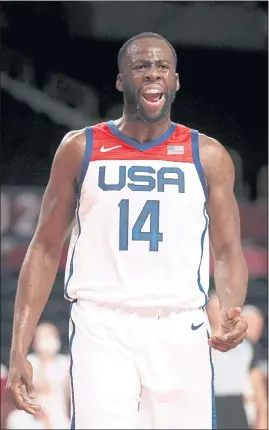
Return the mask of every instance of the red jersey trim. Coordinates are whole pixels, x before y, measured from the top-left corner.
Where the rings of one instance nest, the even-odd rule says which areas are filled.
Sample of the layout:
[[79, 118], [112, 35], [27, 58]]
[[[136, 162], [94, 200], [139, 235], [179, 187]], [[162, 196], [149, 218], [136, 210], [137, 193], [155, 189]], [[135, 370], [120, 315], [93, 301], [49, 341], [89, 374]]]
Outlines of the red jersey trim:
[[121, 140], [112, 133], [107, 123], [101, 123], [92, 127], [93, 133], [93, 147], [91, 161], [120, 160], [159, 160], [175, 162], [182, 162], [193, 163], [192, 143], [191, 134], [191, 129], [177, 123], [172, 135], [164, 142], [142, 152], [132, 146]]

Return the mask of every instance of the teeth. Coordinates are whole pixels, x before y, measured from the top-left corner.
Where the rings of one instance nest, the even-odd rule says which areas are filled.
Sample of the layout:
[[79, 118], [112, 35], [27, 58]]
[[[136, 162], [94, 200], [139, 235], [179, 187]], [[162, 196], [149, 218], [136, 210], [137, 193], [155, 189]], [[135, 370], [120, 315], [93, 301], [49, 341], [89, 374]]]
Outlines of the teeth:
[[144, 94], [161, 94], [161, 91], [157, 89], [156, 89], [152, 88], [154, 89], [149, 89], [144, 92]]

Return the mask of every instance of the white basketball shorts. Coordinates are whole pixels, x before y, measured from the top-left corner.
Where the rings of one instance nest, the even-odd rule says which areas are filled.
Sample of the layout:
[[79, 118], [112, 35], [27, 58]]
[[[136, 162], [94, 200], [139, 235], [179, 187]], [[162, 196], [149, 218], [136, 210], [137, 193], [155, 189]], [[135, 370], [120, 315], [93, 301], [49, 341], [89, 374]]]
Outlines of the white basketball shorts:
[[207, 429], [216, 429], [213, 381], [214, 379], [210, 347], [208, 346], [209, 326], [206, 314], [202, 309], [178, 312], [168, 312], [162, 316], [142, 310], [128, 311], [104, 307], [85, 300], [79, 300], [71, 305], [70, 320], [70, 346], [71, 364], [70, 368], [71, 384], [71, 429]]

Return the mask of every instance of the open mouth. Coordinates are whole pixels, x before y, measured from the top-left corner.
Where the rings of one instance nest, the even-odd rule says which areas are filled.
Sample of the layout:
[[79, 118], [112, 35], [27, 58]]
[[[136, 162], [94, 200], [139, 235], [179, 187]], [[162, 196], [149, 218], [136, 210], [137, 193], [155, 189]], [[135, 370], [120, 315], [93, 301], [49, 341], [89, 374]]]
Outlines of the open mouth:
[[164, 95], [163, 93], [156, 89], [147, 89], [142, 95], [142, 96], [146, 102], [153, 104], [158, 103], [160, 102]]

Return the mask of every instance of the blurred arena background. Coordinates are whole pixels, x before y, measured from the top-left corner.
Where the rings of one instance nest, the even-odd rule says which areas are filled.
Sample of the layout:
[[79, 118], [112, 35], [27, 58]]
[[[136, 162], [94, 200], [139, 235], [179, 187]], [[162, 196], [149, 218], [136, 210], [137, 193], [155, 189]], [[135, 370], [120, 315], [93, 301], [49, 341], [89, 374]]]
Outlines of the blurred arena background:
[[[176, 47], [181, 88], [173, 107], [172, 119], [218, 139], [229, 151], [234, 161], [236, 172], [235, 192], [240, 206], [242, 239], [249, 270], [249, 285], [246, 303], [261, 311], [263, 321], [258, 360], [256, 364], [267, 384], [268, 264], [267, 199], [268, 195], [268, 34], [268, 2], [161, 2], [10, 2], [0, 3], [0, 22], [2, 31], [1, 64], [2, 107], [1, 204], [1, 408], [2, 428], [44, 428], [68, 428], [63, 426], [55, 427], [41, 416], [39, 426], [35, 423], [7, 424], [5, 420], [12, 408], [3, 391], [8, 365], [14, 303], [18, 275], [23, 258], [36, 226], [41, 201], [55, 151], [65, 133], [72, 129], [80, 128], [105, 120], [119, 118], [122, 108], [121, 94], [114, 89], [117, 70], [117, 51], [126, 39], [142, 31], [151, 31], [161, 33]], [[42, 316], [42, 321], [49, 321], [58, 328], [62, 343], [61, 358], [68, 356], [68, 304], [63, 298], [63, 272], [66, 255], [66, 246], [51, 297]], [[253, 418], [249, 418], [250, 428], [260, 428]], [[62, 361], [58, 366], [68, 372]]]

